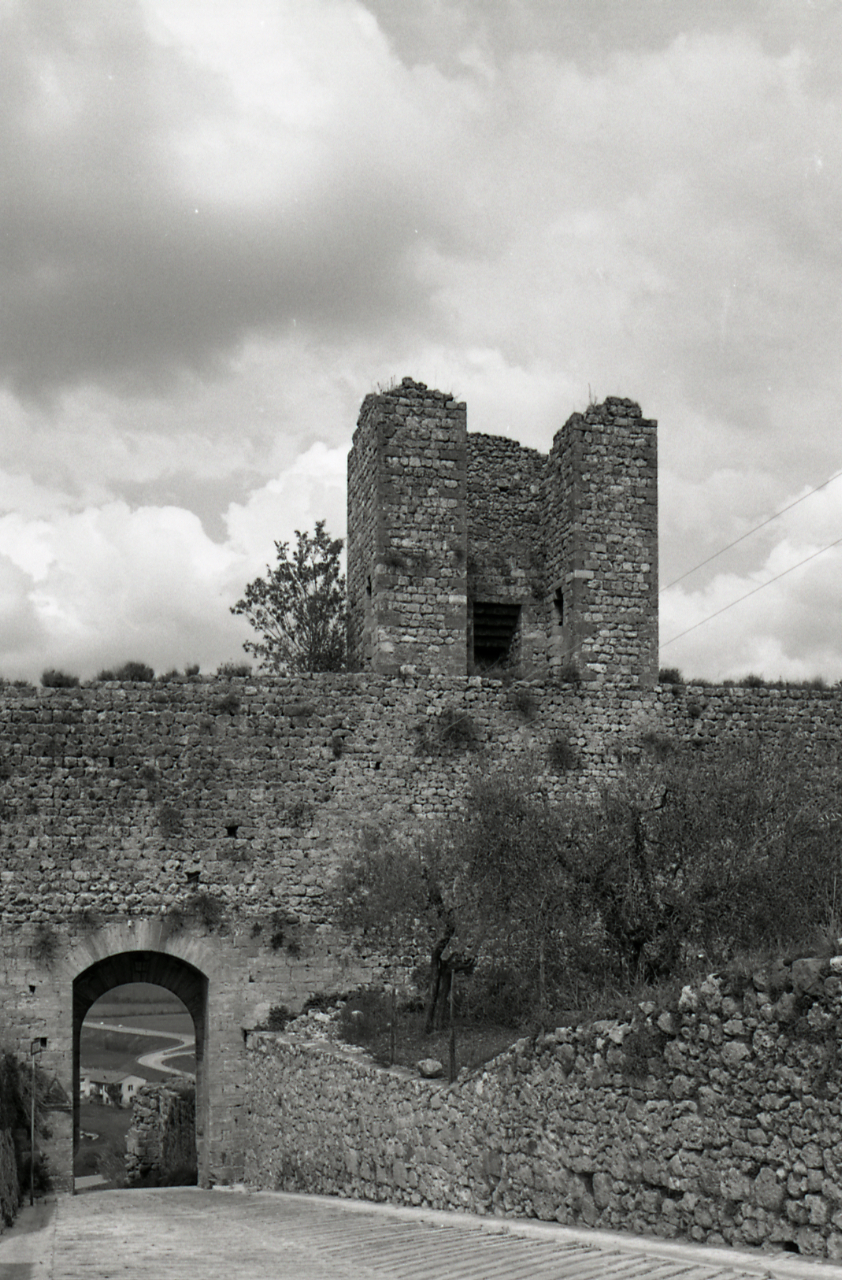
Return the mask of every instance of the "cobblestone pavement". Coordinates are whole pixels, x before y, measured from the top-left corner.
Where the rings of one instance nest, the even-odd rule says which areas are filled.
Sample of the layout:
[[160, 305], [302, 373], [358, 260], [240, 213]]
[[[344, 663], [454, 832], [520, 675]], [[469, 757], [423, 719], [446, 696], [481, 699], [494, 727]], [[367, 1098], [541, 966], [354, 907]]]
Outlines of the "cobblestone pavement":
[[784, 1255], [739, 1253], [601, 1233], [587, 1233], [515, 1221], [500, 1221], [366, 1205], [311, 1196], [168, 1189], [164, 1190], [91, 1192], [24, 1211], [19, 1224], [0, 1239], [0, 1280], [188, 1280], [197, 1275], [206, 1280], [607, 1280], [755, 1280], [758, 1276], [780, 1280], [842, 1280], [842, 1268]]

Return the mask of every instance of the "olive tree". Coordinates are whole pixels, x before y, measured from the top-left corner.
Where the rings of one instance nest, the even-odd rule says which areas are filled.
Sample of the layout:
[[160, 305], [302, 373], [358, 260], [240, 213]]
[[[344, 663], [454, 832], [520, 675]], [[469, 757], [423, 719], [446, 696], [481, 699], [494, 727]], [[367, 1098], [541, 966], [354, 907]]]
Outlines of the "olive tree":
[[475, 971], [475, 985], [484, 972], [510, 975], [524, 1017], [544, 1023], [555, 1009], [588, 1003], [605, 991], [630, 992], [637, 983], [690, 977], [700, 964], [713, 968], [753, 950], [815, 944], [817, 932], [840, 929], [837, 884], [842, 885], [842, 815], [838, 798], [839, 748], [831, 744], [822, 749], [802, 740], [775, 746], [760, 739], [737, 739], [701, 750], [656, 741], [626, 760], [620, 779], [587, 800], [549, 800], [540, 775], [507, 768], [474, 781], [462, 813], [447, 824], [419, 829], [415, 837], [357, 853], [346, 862], [336, 889], [342, 922], [364, 928], [368, 942], [401, 953], [425, 950], [430, 960], [428, 1026], [440, 1010], [454, 971]]

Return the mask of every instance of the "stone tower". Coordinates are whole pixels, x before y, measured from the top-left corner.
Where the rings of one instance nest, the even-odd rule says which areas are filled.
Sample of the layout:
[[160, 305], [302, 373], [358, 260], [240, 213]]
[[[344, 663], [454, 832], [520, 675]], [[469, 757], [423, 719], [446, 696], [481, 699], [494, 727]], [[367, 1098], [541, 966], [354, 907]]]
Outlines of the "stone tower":
[[465, 674], [467, 536], [466, 531], [466, 406], [407, 377], [396, 389], [365, 397], [348, 462], [348, 540], [349, 646], [352, 665], [386, 673], [410, 665], [420, 672], [450, 675]]
[[657, 682], [658, 658], [657, 423], [642, 418], [640, 408], [628, 399], [608, 398], [604, 403], [572, 416], [555, 438], [549, 457], [547, 497], [547, 577], [554, 632], [553, 666], [574, 663], [584, 679], [650, 689]]
[[525, 677], [580, 678], [584, 683], [642, 689], [656, 684], [658, 667], [657, 428], [632, 401], [613, 397], [571, 417], [555, 437], [549, 457], [500, 437], [466, 434], [466, 406], [407, 378], [396, 390], [367, 397], [362, 407], [348, 468], [348, 574], [351, 660], [356, 667], [384, 673], [412, 665], [416, 671], [458, 676], [516, 670]]

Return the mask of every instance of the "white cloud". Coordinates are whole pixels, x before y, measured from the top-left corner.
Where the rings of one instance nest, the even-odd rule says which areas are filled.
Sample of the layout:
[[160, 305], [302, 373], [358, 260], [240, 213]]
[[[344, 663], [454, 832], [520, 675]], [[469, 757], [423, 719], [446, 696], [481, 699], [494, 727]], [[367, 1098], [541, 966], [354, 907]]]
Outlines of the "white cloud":
[[325, 520], [328, 532], [334, 537], [344, 537], [346, 529], [346, 490], [347, 448], [330, 448], [318, 441], [281, 475], [250, 495], [247, 504], [231, 504], [225, 517], [231, 547], [249, 562], [275, 561], [273, 542], [278, 541], [294, 543], [294, 532], [312, 530], [317, 520]]
[[[249, 0], [236, 8], [190, 0], [59, 0], [47, 7], [14, 2], [3, 9], [0, 159], [9, 200], [0, 255], [4, 308], [0, 322], [1, 508], [19, 522], [2, 525], [19, 574], [39, 574], [37, 595], [16, 576], [4, 598], [25, 635], [32, 626], [89, 669], [115, 632], [103, 603], [111, 596], [123, 626], [171, 664], [188, 648], [221, 651], [231, 634], [225, 601], [272, 555], [272, 542], [325, 516], [334, 534], [344, 529], [343, 460], [361, 398], [375, 382], [410, 374], [467, 399], [471, 429], [510, 434], [539, 449], [587, 395], [628, 394], [661, 423], [662, 567], [670, 577], [837, 467], [831, 412], [839, 397], [838, 209], [842, 195], [842, 96], [834, 69], [840, 21], [786, 4], [711, 6], [689, 0], [624, 7], [598, 0], [566, 4], [420, 0], [413, 7], [355, 0]], [[733, 652], [793, 663], [842, 652], [824, 625], [798, 633], [795, 574], [780, 586], [781, 609], [752, 611]], [[768, 570], [784, 526], [686, 584], [665, 603], [665, 625], [695, 618]], [[682, 650], [705, 666], [723, 665], [722, 645], [703, 627]], [[139, 583], [119, 596], [132, 572], [151, 581], [160, 612]], [[801, 527], [786, 528], [794, 552], [813, 543]], [[162, 545], [178, 546], [181, 568], [167, 567]]]

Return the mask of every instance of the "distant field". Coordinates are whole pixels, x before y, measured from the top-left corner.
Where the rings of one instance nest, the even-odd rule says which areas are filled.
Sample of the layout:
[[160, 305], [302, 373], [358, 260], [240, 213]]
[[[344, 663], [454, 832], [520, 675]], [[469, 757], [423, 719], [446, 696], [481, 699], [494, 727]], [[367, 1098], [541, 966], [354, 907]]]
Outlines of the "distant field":
[[196, 1069], [196, 1062], [195, 1055], [186, 1053], [167, 1058], [167, 1064], [179, 1069], [195, 1075]]
[[147, 1002], [134, 1003], [130, 1002], [110, 1003], [106, 1000], [102, 1004], [98, 1002], [91, 1010], [88, 1016], [95, 1020], [104, 1020], [123, 1021], [126, 1017], [135, 1016], [151, 1016], [168, 1018], [174, 1016], [185, 1015], [184, 1009], [170, 1004]]
[[126, 1074], [139, 1074], [151, 1081], [160, 1081], [166, 1079], [166, 1074], [138, 1064], [138, 1057], [154, 1051], [171, 1046], [173, 1042], [163, 1037], [128, 1034], [105, 1030], [83, 1024], [80, 1046], [80, 1062], [82, 1071], [101, 1069], [114, 1070]]
[[95, 1014], [89, 1013], [84, 1026], [94, 1025], [99, 1020], [118, 1022], [122, 1025], [149, 1030], [162, 1031], [190, 1035], [194, 1035], [194, 1025], [191, 1016], [185, 1012], [154, 1013], [147, 1010], [137, 1014], [126, 1014], [122, 1008], [110, 1014], [102, 1013], [98, 1007]]

